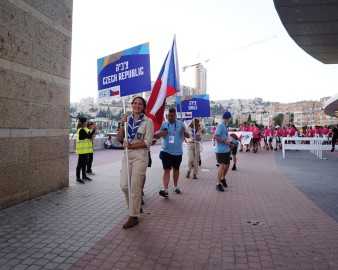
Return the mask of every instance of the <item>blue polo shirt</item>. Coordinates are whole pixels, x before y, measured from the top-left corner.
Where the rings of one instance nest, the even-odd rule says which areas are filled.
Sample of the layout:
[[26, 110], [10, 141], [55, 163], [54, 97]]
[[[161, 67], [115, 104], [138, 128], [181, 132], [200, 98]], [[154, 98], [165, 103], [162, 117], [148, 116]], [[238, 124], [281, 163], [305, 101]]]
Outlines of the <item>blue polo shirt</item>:
[[[215, 134], [224, 140], [226, 140], [229, 136], [226, 123], [223, 120], [222, 122], [218, 124], [216, 130], [214, 134]], [[230, 152], [230, 146], [221, 142], [216, 141], [216, 144], [214, 150], [215, 153], [226, 153]]]
[[[185, 124], [178, 120], [177, 120], [173, 123], [169, 123], [168, 121], [164, 121], [161, 126], [158, 132], [157, 133], [162, 131], [165, 129], [169, 130], [168, 131], [168, 135], [162, 138], [162, 151], [166, 152], [172, 155], [181, 155], [183, 154], [183, 150], [182, 146], [184, 139], [181, 129], [183, 125], [185, 128]], [[171, 141], [170, 139], [171, 136]]]

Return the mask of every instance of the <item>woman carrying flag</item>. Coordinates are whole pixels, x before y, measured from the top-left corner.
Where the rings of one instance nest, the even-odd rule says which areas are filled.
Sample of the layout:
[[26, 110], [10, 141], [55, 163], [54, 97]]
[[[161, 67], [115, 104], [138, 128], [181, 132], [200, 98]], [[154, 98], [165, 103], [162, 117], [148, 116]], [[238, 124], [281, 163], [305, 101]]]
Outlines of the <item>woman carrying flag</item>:
[[188, 127], [188, 132], [190, 136], [190, 137], [185, 139], [188, 145], [188, 170], [186, 176], [188, 179], [192, 170], [193, 174], [193, 179], [197, 179], [198, 167], [200, 156], [200, 143], [201, 139], [200, 122], [197, 118], [194, 118], [191, 122]]
[[[148, 152], [153, 138], [154, 128], [152, 120], [146, 116], [146, 102], [143, 98], [138, 96], [133, 99], [132, 103], [132, 113], [128, 118], [127, 114], [123, 114], [117, 136], [118, 141], [122, 141], [126, 136], [126, 139], [123, 144], [124, 148], [127, 148], [122, 161], [121, 178], [120, 182], [121, 188], [124, 193], [127, 204], [129, 208], [129, 217], [127, 221], [123, 226], [124, 229], [132, 228], [138, 224], [138, 217], [141, 211], [142, 183], [144, 182], [148, 165]], [[127, 168], [129, 172], [130, 182], [130, 193], [128, 189], [128, 175]], [[127, 137], [125, 134], [125, 125], [127, 125]], [[129, 193], [131, 197], [129, 201]], [[130, 200], [131, 205], [128, 204]]]

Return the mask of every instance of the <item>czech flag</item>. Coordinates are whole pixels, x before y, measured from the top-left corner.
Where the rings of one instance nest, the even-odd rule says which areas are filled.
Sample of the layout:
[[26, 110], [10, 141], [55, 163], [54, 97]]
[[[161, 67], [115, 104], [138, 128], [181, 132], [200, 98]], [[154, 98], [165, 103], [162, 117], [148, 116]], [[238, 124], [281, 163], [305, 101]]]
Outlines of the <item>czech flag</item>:
[[169, 51], [166, 57], [163, 65], [150, 95], [147, 106], [147, 116], [152, 119], [154, 126], [154, 133], [158, 130], [164, 120], [164, 115], [166, 100], [166, 98], [178, 92], [180, 88], [179, 75], [179, 69], [177, 53], [176, 42], [176, 38], [174, 35], [174, 38], [171, 49]]

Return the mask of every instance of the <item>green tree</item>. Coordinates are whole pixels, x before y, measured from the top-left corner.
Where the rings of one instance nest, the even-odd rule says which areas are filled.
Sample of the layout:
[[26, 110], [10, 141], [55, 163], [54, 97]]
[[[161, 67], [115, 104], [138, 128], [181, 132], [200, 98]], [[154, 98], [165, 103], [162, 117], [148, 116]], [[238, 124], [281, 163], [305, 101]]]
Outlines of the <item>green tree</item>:
[[224, 109], [222, 105], [221, 104], [218, 106], [218, 110], [217, 114], [223, 114], [225, 110]]
[[229, 123], [229, 127], [233, 127], [234, 123], [233, 125], [233, 120], [232, 117]]
[[239, 124], [238, 119], [236, 119], [234, 126], [236, 128], [238, 128]]
[[96, 117], [105, 118], [105, 111], [101, 110], [97, 113]]
[[76, 108], [71, 106], [70, 107], [70, 114], [72, 114], [76, 112]]
[[280, 114], [277, 114], [273, 119], [275, 127], [277, 125], [282, 126], [284, 116], [281, 112]]
[[108, 106], [106, 118], [111, 119], [112, 113], [109, 107], [110, 106]]
[[76, 114], [77, 116], [76, 111], [77, 111], [75, 107], [70, 106], [70, 117], [72, 118], [76, 118]]
[[250, 112], [247, 120], [247, 124], [250, 124], [252, 120], [251, 119], [251, 115]]
[[86, 117], [84, 118], [90, 119], [91, 117], [89, 114], [85, 113], [83, 113], [79, 112], [77, 116], [77, 118]]

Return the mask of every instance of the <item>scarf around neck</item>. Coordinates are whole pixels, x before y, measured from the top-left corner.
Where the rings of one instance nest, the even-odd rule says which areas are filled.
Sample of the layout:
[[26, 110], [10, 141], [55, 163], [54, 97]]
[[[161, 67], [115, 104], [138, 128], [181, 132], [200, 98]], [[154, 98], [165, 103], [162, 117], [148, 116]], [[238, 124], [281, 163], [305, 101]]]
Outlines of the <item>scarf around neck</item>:
[[139, 117], [139, 118], [134, 125], [134, 118], [132, 114], [130, 118], [129, 117], [128, 126], [128, 141], [131, 142], [133, 140], [136, 133], [138, 129], [140, 123], [144, 116], [144, 113], [142, 113]]

